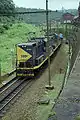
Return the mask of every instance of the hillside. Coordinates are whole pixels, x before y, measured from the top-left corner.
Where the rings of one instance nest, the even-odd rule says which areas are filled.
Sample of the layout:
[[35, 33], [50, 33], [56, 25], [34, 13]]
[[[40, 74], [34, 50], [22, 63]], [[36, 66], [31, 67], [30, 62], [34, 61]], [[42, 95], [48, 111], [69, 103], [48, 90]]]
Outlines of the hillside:
[[[19, 15], [18, 14], [18, 19], [21, 20], [25, 21], [26, 23], [30, 23], [38, 25], [43, 23], [46, 22], [46, 14], [44, 13], [33, 13], [33, 14]], [[53, 12], [49, 13], [49, 20], [56, 20], [61, 18], [62, 14], [62, 12], [58, 11], [59, 12], [55, 11], [51, 11]], [[34, 9], [28, 8], [28, 9], [21, 7], [22, 8], [17, 7], [16, 10], [18, 12], [28, 12], [39, 11], [43, 11], [43, 9]]]
[[[16, 47], [14, 46], [18, 43], [24, 42], [28, 42], [26, 41], [32, 36], [39, 36], [43, 34], [40, 32], [40, 28], [38, 27], [33, 26], [29, 24], [22, 23], [18, 23], [16, 24], [15, 24], [9, 29], [4, 32], [4, 34], [1, 34], [0, 37], [0, 50], [1, 66], [2, 74], [10, 71], [11, 69], [12, 71], [12, 61], [14, 65], [15, 63], [14, 64], [15, 59]], [[30, 32], [37, 32], [34, 34], [27, 34]]]
[[[24, 22], [29, 23], [39, 25], [46, 22], [46, 14], [44, 13], [34, 13], [32, 14], [20, 15], [19, 14], [17, 18], [22, 21], [26, 21]], [[61, 19], [62, 15], [63, 14], [67, 12], [71, 13], [76, 16], [78, 13], [76, 9], [69, 9], [64, 11], [60, 10], [56, 11], [51, 11], [53, 12], [49, 13], [49, 20], [57, 20]], [[28, 12], [39, 11], [43, 11], [43, 9], [35, 9], [27, 8], [19, 7], [21, 8], [17, 7], [16, 10], [18, 12]]]

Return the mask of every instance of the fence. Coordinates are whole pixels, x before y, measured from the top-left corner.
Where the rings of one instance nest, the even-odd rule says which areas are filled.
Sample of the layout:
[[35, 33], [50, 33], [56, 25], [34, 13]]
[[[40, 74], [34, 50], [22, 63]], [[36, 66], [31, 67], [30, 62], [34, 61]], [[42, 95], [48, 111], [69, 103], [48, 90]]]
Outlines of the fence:
[[75, 61], [78, 54], [78, 52], [80, 48], [80, 38], [79, 40], [80, 29], [77, 27], [73, 26], [71, 30], [70, 30], [68, 35], [69, 45], [69, 49], [72, 49], [68, 52], [73, 51], [71, 52], [71, 56], [70, 58], [70, 54], [69, 52], [70, 62], [70, 69], [69, 74], [71, 71]]

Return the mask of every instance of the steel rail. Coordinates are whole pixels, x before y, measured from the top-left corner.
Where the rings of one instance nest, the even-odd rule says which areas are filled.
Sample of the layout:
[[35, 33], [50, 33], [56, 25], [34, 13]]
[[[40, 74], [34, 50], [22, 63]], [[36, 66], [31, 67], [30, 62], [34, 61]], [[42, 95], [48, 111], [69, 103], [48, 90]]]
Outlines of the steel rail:
[[1, 87], [0, 88], [0, 93], [11, 84], [14, 82], [17, 77], [14, 77], [13, 79], [9, 81], [4, 85]]
[[1, 114], [4, 112], [1, 110], [5, 110], [4, 109], [16, 96], [23, 90], [25, 86], [29, 85], [28, 88], [29, 86], [30, 88], [30, 85], [32, 84], [28, 85], [30, 84], [28, 83], [33, 83], [30, 81], [34, 81], [32, 80], [27, 80], [26, 82], [26, 78], [20, 82], [12, 91], [11, 89], [11, 92], [0, 101], [0, 116], [3, 116]]
[[10, 93], [10, 89], [14, 89], [15, 88], [18, 83], [19, 85], [19, 80], [22, 78], [16, 78], [16, 80], [15, 78], [13, 82], [12, 82], [0, 92], [0, 101], [1, 103], [2, 99]]

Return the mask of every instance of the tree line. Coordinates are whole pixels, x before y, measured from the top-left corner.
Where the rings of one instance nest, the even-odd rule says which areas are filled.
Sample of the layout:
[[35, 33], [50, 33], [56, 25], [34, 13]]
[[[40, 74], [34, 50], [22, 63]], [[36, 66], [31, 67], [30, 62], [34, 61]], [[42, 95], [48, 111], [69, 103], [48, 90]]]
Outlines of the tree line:
[[11, 13], [15, 12], [15, 6], [12, 0], [0, 0], [0, 13]]
[[4, 23], [4, 24], [11, 21], [14, 21], [14, 15], [10, 16], [3, 16], [4, 13], [9, 14], [7, 13], [12, 13], [16, 12], [15, 5], [13, 1], [11, 0], [0, 0], [0, 23]]

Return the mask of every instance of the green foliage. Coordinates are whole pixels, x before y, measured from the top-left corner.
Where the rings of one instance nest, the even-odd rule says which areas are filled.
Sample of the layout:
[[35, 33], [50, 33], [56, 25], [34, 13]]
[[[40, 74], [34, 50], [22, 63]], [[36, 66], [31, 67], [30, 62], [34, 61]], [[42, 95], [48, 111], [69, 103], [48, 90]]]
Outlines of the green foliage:
[[10, 26], [9, 24], [0, 24], [0, 32], [1, 34], [5, 32], [5, 30], [8, 30]]
[[78, 115], [75, 120], [80, 120], [80, 115]]
[[[42, 30], [38, 27], [33, 26], [29, 24], [21, 23], [16, 23], [18, 24], [14, 24], [7, 30], [2, 34], [0, 36], [0, 53], [1, 61], [2, 61], [1, 63], [2, 73], [6, 73], [9, 72], [12, 68], [12, 59], [16, 60], [15, 59], [16, 49], [15, 45], [19, 43], [26, 42], [32, 37], [30, 36], [38, 37], [44, 33], [41, 33], [40, 30]], [[32, 35], [27, 34], [30, 32], [35, 32], [35, 36], [34, 34]], [[5, 28], [3, 29], [7, 28], [6, 24], [3, 28]], [[13, 50], [13, 57], [11, 51], [11, 50]]]
[[12, 0], [0, 0], [0, 13], [11, 13], [15, 12], [15, 6]]
[[15, 18], [13, 17], [1, 16], [0, 19], [0, 23], [5, 24], [9, 24], [14, 22], [15, 20]]
[[6, 30], [10, 29], [9, 28], [9, 25], [7, 24], [3, 24], [3, 28]]
[[1, 25], [0, 26], [0, 33], [4, 33], [5, 28]]
[[56, 112], [52, 111], [51, 110], [48, 116], [49, 119], [51, 116], [55, 116], [56, 114]]
[[[10, 13], [14, 13], [16, 11], [15, 6], [12, 0], [0, 0], [0, 14], [2, 14], [6, 13], [6, 14]], [[10, 16], [3, 16], [3, 14], [0, 18], [0, 23], [6, 24], [8, 21], [8, 23], [13, 22], [15, 18], [14, 19], [15, 16], [14, 15]]]

